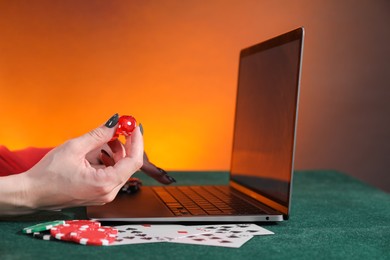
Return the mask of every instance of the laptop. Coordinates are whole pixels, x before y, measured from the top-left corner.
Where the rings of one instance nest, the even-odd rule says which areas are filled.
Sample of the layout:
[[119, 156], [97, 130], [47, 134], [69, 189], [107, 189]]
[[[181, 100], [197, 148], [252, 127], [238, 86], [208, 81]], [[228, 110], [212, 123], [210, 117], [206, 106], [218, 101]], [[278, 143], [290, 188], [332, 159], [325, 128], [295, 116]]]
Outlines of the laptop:
[[299, 91], [304, 38], [304, 28], [297, 29], [244, 49], [240, 52], [232, 151], [229, 186], [143, 186], [136, 194], [118, 194], [113, 201], [102, 206], [87, 206], [87, 214], [89, 218], [103, 221], [148, 222], [152, 223], [187, 222], [273, 222], [287, 220], [290, 214], [296, 133]]

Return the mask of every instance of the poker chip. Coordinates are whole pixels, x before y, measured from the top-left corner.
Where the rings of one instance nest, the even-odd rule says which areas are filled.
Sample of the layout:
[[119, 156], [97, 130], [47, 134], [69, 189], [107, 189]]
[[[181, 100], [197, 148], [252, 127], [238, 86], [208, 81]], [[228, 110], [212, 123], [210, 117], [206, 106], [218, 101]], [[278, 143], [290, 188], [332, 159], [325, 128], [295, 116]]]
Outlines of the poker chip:
[[56, 240], [50, 233], [50, 231], [42, 231], [40, 232], [35, 232], [33, 233], [33, 237], [38, 239], [50, 241], [48, 240]]
[[106, 227], [103, 226], [98, 228], [89, 227], [91, 228], [80, 229], [71, 233], [70, 236], [73, 242], [78, 243], [84, 245], [92, 245], [97, 246], [108, 245], [114, 242], [116, 239], [118, 232], [118, 230], [114, 228], [110, 227]]
[[[52, 236], [59, 240], [68, 241], [72, 241], [70, 234], [70, 233], [75, 231], [79, 229], [81, 227], [79, 226], [73, 225], [65, 223], [52, 228], [51, 227], [50, 233]], [[84, 226], [87, 227], [89, 226]]]
[[101, 225], [101, 223], [97, 221], [91, 220], [66, 220], [64, 224], [56, 226], [52, 228], [51, 228], [50, 232], [52, 236], [59, 240], [70, 241], [72, 241], [71, 237], [71, 233], [80, 229], [95, 228], [99, 228]]
[[67, 241], [76, 243], [84, 245], [93, 245], [97, 246], [104, 245], [108, 245], [112, 243], [116, 240], [118, 233], [118, 229], [106, 226], [101, 226], [100, 222], [92, 220], [68, 220], [66, 221], [54, 221], [37, 224], [33, 226], [27, 227], [23, 229], [23, 233], [30, 234], [35, 238], [45, 240], [56, 240]]
[[122, 187], [120, 191], [122, 193], [132, 194], [137, 192], [140, 188], [138, 184], [136, 183], [127, 183], [123, 186]]
[[66, 220], [65, 223], [71, 225], [80, 227], [84, 226], [99, 227], [101, 226], [101, 223], [97, 221], [93, 220]]
[[56, 220], [58, 221], [53, 221], [41, 223], [31, 226], [27, 227], [22, 230], [22, 232], [26, 234], [30, 234], [34, 232], [37, 232], [49, 230], [53, 227], [66, 223], [62, 220]]

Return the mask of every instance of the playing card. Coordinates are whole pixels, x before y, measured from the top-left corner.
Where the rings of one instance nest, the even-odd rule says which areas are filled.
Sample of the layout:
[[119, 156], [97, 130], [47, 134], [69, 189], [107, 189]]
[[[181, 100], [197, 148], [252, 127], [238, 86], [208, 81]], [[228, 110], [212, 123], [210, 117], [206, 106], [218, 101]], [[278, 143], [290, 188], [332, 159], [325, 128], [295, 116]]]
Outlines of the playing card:
[[175, 239], [169, 242], [178, 243], [193, 244], [228, 247], [238, 248], [251, 239], [255, 235], [269, 235], [274, 233], [261, 227], [254, 224], [224, 224], [222, 225], [215, 225], [193, 226], [193, 228], [211, 232], [197, 235], [193, 235]]
[[234, 224], [212, 225], [193, 226], [175, 225], [164, 225], [145, 224], [141, 225], [131, 225], [115, 226], [118, 230], [118, 236], [116, 240], [112, 245], [138, 244], [143, 243], [166, 242], [192, 244], [217, 246], [237, 248], [241, 246], [255, 235], [267, 235], [275, 233], [253, 224]]
[[131, 225], [115, 226], [118, 230], [118, 236], [116, 241], [111, 245], [137, 244], [141, 243], [164, 242], [168, 242], [175, 239], [191, 235], [195, 235], [205, 233], [210, 233], [210, 231], [203, 230], [197, 227], [178, 225], [158, 225], [144, 224], [142, 225]]
[[191, 235], [186, 237], [178, 238], [168, 242], [174, 243], [178, 243], [191, 244], [201, 245], [218, 246], [223, 247], [238, 248], [251, 239], [254, 236], [248, 235], [244, 235], [226, 234], [220, 233], [222, 234], [210, 233], [206, 233], [202, 234], [196, 235]]
[[145, 232], [144, 232], [136, 227], [126, 226], [117, 226], [118, 231], [118, 235], [114, 243], [110, 244], [111, 246], [117, 245], [134, 244], [149, 243], [160, 242], [164, 242], [165, 240], [151, 235]]
[[254, 224], [226, 224], [224, 225], [215, 225], [197, 226], [199, 229], [212, 232], [218, 234], [224, 234], [249, 235], [267, 235], [274, 234], [274, 233], [268, 230]]

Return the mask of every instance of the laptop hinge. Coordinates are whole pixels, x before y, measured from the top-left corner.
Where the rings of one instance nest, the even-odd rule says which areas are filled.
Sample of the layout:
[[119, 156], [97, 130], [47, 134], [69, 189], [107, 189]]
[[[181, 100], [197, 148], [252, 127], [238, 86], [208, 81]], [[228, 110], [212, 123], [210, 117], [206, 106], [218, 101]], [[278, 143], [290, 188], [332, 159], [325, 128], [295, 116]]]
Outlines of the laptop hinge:
[[286, 215], [288, 214], [288, 208], [285, 206], [255, 192], [233, 181], [230, 181], [230, 186], [247, 195], [268, 206]]

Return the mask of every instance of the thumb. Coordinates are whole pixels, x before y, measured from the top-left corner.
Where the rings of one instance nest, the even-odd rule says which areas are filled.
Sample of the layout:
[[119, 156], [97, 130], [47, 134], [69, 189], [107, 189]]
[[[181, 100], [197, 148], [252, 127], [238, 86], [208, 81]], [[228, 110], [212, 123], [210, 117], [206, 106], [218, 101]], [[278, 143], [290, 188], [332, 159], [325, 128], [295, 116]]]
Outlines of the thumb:
[[117, 124], [119, 119], [119, 115], [115, 114], [103, 125], [99, 127], [94, 129], [87, 133], [77, 138], [76, 139], [77, 144], [81, 151], [85, 153], [87, 153], [94, 149], [100, 147], [106, 143], [111, 140], [115, 132], [115, 127]]

